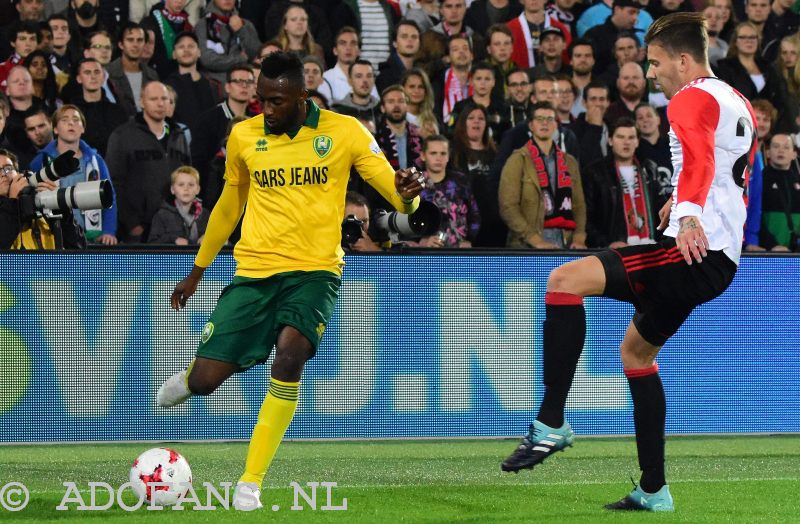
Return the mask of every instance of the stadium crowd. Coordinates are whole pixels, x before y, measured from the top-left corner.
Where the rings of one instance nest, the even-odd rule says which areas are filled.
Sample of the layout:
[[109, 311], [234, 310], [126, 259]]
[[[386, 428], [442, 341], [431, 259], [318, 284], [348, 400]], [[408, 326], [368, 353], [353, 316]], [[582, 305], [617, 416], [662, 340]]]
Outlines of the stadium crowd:
[[[653, 242], [659, 236], [657, 213], [672, 193], [666, 98], [647, 76], [643, 33], [656, 18], [677, 11], [702, 11], [708, 21], [712, 69], [753, 103], [760, 146], [747, 191], [748, 223], [743, 235], [745, 250], [798, 250], [800, 230], [800, 133], [800, 0], [601, 0], [593, 4], [576, 0], [184, 0], [6, 0], [0, 3], [0, 196], [0, 248], [32, 249], [144, 243], [188, 245], [201, 243], [210, 211], [222, 191], [227, 137], [233, 124], [261, 113], [256, 91], [261, 59], [278, 49], [298, 54], [304, 62], [306, 88], [316, 105], [360, 119], [395, 169], [417, 166], [426, 179], [422, 198], [434, 203], [443, 214], [439, 231], [410, 243], [425, 247], [601, 248]], [[37, 171], [68, 150], [79, 160], [79, 170], [58, 182], [62, 188], [91, 180], [110, 180], [115, 195], [111, 209], [74, 211], [72, 217], [36, 216], [23, 203], [25, 193], [54, 190], [55, 183], [28, 184], [23, 175], [27, 169]], [[349, 246], [356, 251], [382, 250], [368, 217], [386, 203], [353, 173], [346, 211], [364, 221], [363, 238]]]

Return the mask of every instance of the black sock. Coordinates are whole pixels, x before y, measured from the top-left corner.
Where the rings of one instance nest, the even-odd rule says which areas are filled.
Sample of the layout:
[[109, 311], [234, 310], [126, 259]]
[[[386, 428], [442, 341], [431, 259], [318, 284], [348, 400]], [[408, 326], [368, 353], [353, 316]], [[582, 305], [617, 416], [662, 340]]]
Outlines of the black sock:
[[658, 367], [656, 363], [650, 368], [625, 370], [634, 404], [634, 421], [639, 462], [642, 474], [639, 484], [642, 490], [648, 493], [655, 493], [665, 485], [665, 432], [666, 404], [663, 386], [658, 373]]
[[545, 299], [546, 307], [546, 318], [543, 324], [543, 370], [545, 390], [537, 419], [548, 426], [556, 428], [563, 426], [565, 405], [575, 372], [578, 360], [583, 349], [586, 329], [585, 311], [582, 297], [565, 293], [556, 293], [548, 292]]

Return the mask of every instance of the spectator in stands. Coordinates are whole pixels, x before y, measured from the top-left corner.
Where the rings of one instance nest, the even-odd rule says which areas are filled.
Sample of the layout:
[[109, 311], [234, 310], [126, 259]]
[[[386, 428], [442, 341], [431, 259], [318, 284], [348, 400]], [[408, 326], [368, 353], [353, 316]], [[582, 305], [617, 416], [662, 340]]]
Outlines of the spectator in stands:
[[709, 62], [712, 66], [716, 66], [719, 60], [726, 56], [729, 48], [728, 43], [720, 36], [724, 25], [722, 12], [720, 8], [712, 5], [710, 5], [703, 10], [703, 14], [706, 19], [708, 27], [708, 50]]
[[601, 83], [592, 82], [585, 87], [583, 94], [584, 104], [587, 110], [579, 115], [571, 127], [579, 142], [579, 160], [582, 165], [586, 165], [607, 155], [608, 139], [608, 129], [604, 120], [604, 115], [609, 105], [609, 88]]
[[442, 60], [449, 52], [449, 43], [452, 38], [458, 35], [467, 40], [471, 51], [479, 50], [482, 55], [485, 44], [483, 38], [464, 23], [464, 18], [466, 14], [466, 5], [465, 0], [443, 0], [440, 2], [441, 22], [423, 33], [421, 43], [420, 61], [427, 69], [432, 78], [436, 77], [443, 67]]
[[507, 25], [503, 23], [493, 24], [488, 30], [487, 39], [488, 63], [494, 67], [496, 81], [492, 96], [498, 99], [503, 99], [507, 97], [509, 90], [507, 84], [508, 78], [512, 71], [517, 70], [516, 64], [511, 59], [511, 55], [513, 48], [513, 41], [511, 31]]
[[638, 62], [641, 49], [635, 36], [630, 31], [623, 31], [618, 34], [613, 46], [613, 60], [602, 73], [597, 75], [597, 79], [607, 85], [611, 88], [611, 98], [615, 99], [618, 95], [615, 88], [619, 75], [620, 70], [624, 64], [631, 62]]
[[19, 144], [16, 148], [17, 155], [20, 163], [25, 169], [29, 169], [32, 160], [38, 152], [53, 140], [53, 129], [49, 116], [41, 105], [36, 105], [23, 114], [23, 120], [27, 139], [24, 144]]
[[511, 127], [527, 122], [527, 113], [530, 103], [530, 96], [532, 92], [532, 84], [526, 71], [517, 69], [511, 72], [508, 76], [508, 94], [507, 102], [509, 109], [508, 116]]
[[604, 118], [608, 125], [623, 117], [631, 119], [635, 118], [634, 111], [637, 106], [642, 102], [646, 94], [647, 85], [642, 68], [637, 62], [628, 62], [621, 67], [616, 83], [619, 99], [607, 107]]
[[730, 42], [730, 38], [738, 22], [737, 13], [733, 10], [732, 0], [710, 0], [711, 5], [719, 9], [722, 17], [723, 26], [719, 37], [726, 42]]
[[278, 41], [272, 40], [261, 44], [257, 53], [255, 57], [253, 58], [252, 63], [260, 68], [260, 66], [264, 58], [275, 52], [282, 50], [282, 47]]
[[595, 62], [594, 72], [599, 75], [614, 61], [613, 52], [613, 47], [618, 34], [623, 31], [632, 31], [635, 25], [642, 5], [636, 0], [614, 0], [613, 14], [602, 24], [592, 28], [585, 33], [585, 37], [592, 42]]
[[763, 183], [761, 246], [774, 251], [800, 251], [800, 173], [797, 162], [797, 154], [791, 137], [786, 134], [775, 134], [769, 143], [768, 156], [769, 162], [763, 173]]
[[574, 39], [577, 34], [577, 17], [587, 6], [578, 0], [553, 0], [552, 2], [548, 2], [545, 11], [546, 15], [550, 18], [555, 18], [569, 29], [570, 33]]
[[[756, 30], [759, 37], [759, 44], [764, 36], [764, 28], [770, 13], [770, 0], [745, 0], [745, 6], [746, 22], [750, 22]], [[735, 45], [736, 43], [735, 39], [732, 39], [730, 44]]]
[[0, 249], [10, 249], [15, 242], [21, 231], [21, 224], [19, 214], [19, 196], [23, 189], [28, 186], [27, 180], [18, 173], [18, 166], [14, 153], [5, 149], [0, 149]]
[[636, 152], [636, 156], [641, 159], [652, 159], [658, 167], [659, 173], [662, 180], [670, 181], [672, 174], [672, 166], [671, 155], [668, 137], [661, 134], [661, 118], [656, 108], [645, 102], [641, 102], [634, 111], [636, 126], [639, 136], [639, 145]]
[[[123, 20], [118, 21], [112, 26], [106, 27], [98, 15], [99, 0], [70, 0], [70, 8], [67, 12], [72, 37], [68, 46], [71, 56], [76, 56], [80, 54], [83, 41], [95, 32], [103, 30], [113, 30], [120, 25]], [[111, 3], [106, 0], [106, 3]]]
[[[346, 26], [340, 29], [335, 38], [335, 47], [333, 52], [337, 59], [336, 65], [324, 72], [323, 76], [330, 86], [330, 93], [326, 92], [326, 86], [322, 85], [320, 91], [332, 105], [343, 99], [352, 91], [349, 79], [350, 66], [360, 57], [360, 42], [358, 33], [352, 27]], [[370, 94], [377, 99], [378, 95], [377, 88]]]
[[200, 63], [210, 76], [221, 84], [225, 81], [226, 74], [231, 67], [241, 62], [248, 62], [256, 56], [260, 43], [256, 29], [252, 22], [240, 17], [235, 6], [235, 0], [211, 0], [206, 7], [204, 18], [199, 20], [195, 28], [195, 32], [199, 39], [201, 52]]
[[[71, 150], [79, 161], [79, 171], [59, 179], [59, 188], [70, 187], [82, 182], [101, 180], [110, 180], [108, 169], [102, 156], [94, 149], [81, 139], [87, 123], [78, 107], [70, 104], [57, 108], [52, 117], [52, 128], [56, 138], [43, 148], [31, 163], [31, 169], [37, 171], [60, 155]], [[73, 209], [73, 214], [76, 221], [83, 229], [87, 241], [116, 246], [117, 208], [112, 198], [112, 206], [106, 209], [88, 210]]]
[[653, 161], [636, 157], [635, 152], [639, 144], [635, 123], [631, 118], [622, 117], [612, 124], [609, 141], [609, 153], [603, 158], [584, 167], [581, 172], [587, 213], [586, 232], [588, 247], [617, 249], [624, 246], [654, 243], [660, 236], [657, 229], [659, 222], [658, 212], [671, 196], [672, 188], [669, 182], [664, 186]]
[[374, 134], [380, 114], [380, 100], [371, 94], [375, 88], [375, 80], [373, 66], [369, 61], [358, 59], [349, 68], [349, 79], [351, 87], [351, 92], [333, 106], [333, 110], [342, 114], [353, 116], [365, 123]]
[[[568, 28], [555, 18], [548, 17], [545, 12], [545, 0], [521, 0], [524, 10], [518, 17], [507, 23], [513, 34], [513, 46], [512, 59], [519, 68], [525, 69], [532, 68], [541, 62], [540, 46], [544, 30], [551, 27], [557, 28], [561, 30], [565, 40], [565, 48], [570, 45], [572, 38]], [[562, 58], [567, 62], [568, 58], [566, 55]]]
[[[151, 8], [155, 5], [159, 4], [164, 0], [129, 0], [129, 14], [128, 19], [137, 22], [141, 22], [147, 15]], [[206, 1], [189, 0], [186, 4], [184, 8], [189, 14], [189, 22], [192, 26], [196, 25], [202, 13], [202, 8], [206, 5]]]
[[407, 98], [402, 86], [396, 84], [386, 88], [381, 94], [380, 108], [383, 115], [380, 119], [376, 128], [376, 139], [381, 149], [389, 162], [395, 170], [402, 169], [418, 165], [421, 153], [422, 140], [415, 125], [408, 122], [406, 118], [408, 109]]
[[129, 117], [133, 116], [142, 109], [141, 104], [141, 90], [149, 82], [158, 80], [158, 74], [151, 68], [140, 61], [142, 52], [147, 36], [146, 31], [137, 23], [127, 22], [121, 31], [121, 37], [118, 46], [121, 51], [121, 56], [107, 65], [106, 69], [109, 75], [109, 79], [114, 86], [114, 90], [117, 97], [117, 102]]
[[586, 213], [580, 173], [575, 158], [560, 151], [552, 139], [557, 124], [557, 115], [554, 106], [547, 102], [538, 102], [531, 107], [529, 122], [532, 137], [526, 145], [514, 151], [503, 168], [499, 188], [499, 200], [500, 214], [509, 229], [508, 247], [546, 249], [570, 248], [581, 249], [586, 247]]
[[757, 131], [757, 137], [760, 151], [765, 159], [767, 158], [767, 147], [775, 131], [775, 124], [779, 114], [777, 109], [772, 103], [767, 100], [761, 99], [757, 99], [752, 101], [753, 110], [756, 118]]
[[44, 107], [48, 114], [52, 114], [61, 102], [58, 98], [58, 93], [59, 89], [56, 80], [56, 75], [50, 63], [48, 55], [43, 51], [37, 49], [32, 52], [23, 60], [23, 64], [28, 70], [31, 75], [33, 85], [34, 95]]
[[178, 65], [175, 60], [173, 51], [177, 35], [186, 32], [190, 32], [194, 29], [189, 21], [189, 13], [184, 10], [187, 0], [164, 0], [151, 8], [148, 15], [140, 21], [142, 26], [146, 31], [153, 31], [153, 54], [148, 63], [156, 72], [160, 78], [165, 79], [178, 70]]
[[387, 87], [398, 83], [404, 72], [415, 66], [415, 62], [420, 49], [420, 32], [415, 22], [407, 20], [401, 20], [395, 29], [395, 36], [392, 50], [387, 60], [379, 65], [379, 75], [376, 83], [378, 91], [382, 93]]
[[[227, 154], [227, 142], [233, 127], [240, 122], [247, 120], [246, 116], [236, 116], [227, 123], [225, 135], [219, 148], [211, 161], [209, 174], [207, 178], [208, 187], [201, 187], [201, 191], [206, 197], [202, 199], [204, 206], [208, 209], [212, 211], [221, 194], [224, 184], [225, 165]], [[233, 243], [239, 238], [240, 233], [241, 219], [239, 225], [229, 241]]]
[[39, 42], [37, 45], [37, 49], [45, 52], [49, 56], [53, 52], [52, 43], [53, 36], [52, 31], [49, 26], [46, 22], [40, 22], [38, 25]]
[[8, 2], [9, 6], [13, 2], [16, 12], [17, 18], [9, 24], [0, 29], [0, 60], [12, 54], [13, 50], [10, 44], [14, 42], [13, 33], [20, 23], [29, 22], [38, 28], [39, 24], [44, 20], [44, 15], [43, 4], [41, 0], [15, 0], [12, 2]]
[[183, 32], [174, 37], [172, 55], [179, 68], [165, 80], [165, 84], [171, 86], [178, 95], [175, 111], [175, 119], [186, 124], [191, 128], [196, 127], [197, 120], [202, 113], [210, 109], [217, 103], [219, 89], [213, 86], [198, 70], [198, 64], [201, 53], [199, 46], [199, 40], [194, 32]]
[[[597, 26], [601, 25], [608, 20], [608, 18], [614, 14], [615, 8], [621, 5], [619, 2], [615, 3], [611, 0], [602, 0], [586, 10], [580, 17], [577, 23], [577, 36], [581, 38], [585, 37], [588, 31]], [[652, 17], [645, 8], [641, 8], [641, 3], [636, 6], [640, 8], [638, 15], [635, 19], [633, 27], [639, 39], [640, 45], [644, 44], [644, 35], [653, 21]], [[730, 0], [716, 0], [721, 1], [730, 2]]]
[[574, 42], [570, 48], [570, 62], [572, 69], [572, 82], [577, 90], [576, 100], [572, 110], [573, 117], [576, 117], [586, 110], [583, 101], [583, 93], [586, 86], [593, 81], [593, 77], [592, 72], [595, 64], [594, 57], [594, 51], [590, 42], [584, 39], [579, 39]]
[[764, 50], [763, 57], [769, 61], [775, 60], [780, 50], [780, 43], [783, 38], [797, 33], [800, 26], [800, 15], [797, 11], [797, 7], [793, 7], [795, 3], [794, 0], [772, 0], [771, 9], [763, 30], [763, 34]]
[[413, 3], [414, 7], [410, 7], [405, 14], [406, 19], [414, 21], [419, 27], [421, 34], [423, 34], [441, 22], [441, 16], [438, 0], [419, 0]]
[[161, 208], [154, 214], [148, 239], [148, 243], [155, 243], [181, 245], [201, 245], [206, 229], [210, 213], [197, 197], [200, 191], [200, 176], [196, 169], [190, 166], [180, 166], [170, 174], [170, 189], [171, 197], [161, 203]]
[[118, 207], [118, 237], [129, 242], [140, 242], [146, 240], [152, 218], [159, 208], [169, 182], [170, 173], [179, 166], [189, 164], [191, 159], [186, 139], [172, 120], [166, 117], [169, 95], [164, 84], [153, 80], [142, 89], [142, 112], [115, 130], [109, 139], [106, 161], [116, 190]]
[[800, 32], [791, 36], [785, 37], [781, 40], [779, 57], [776, 63], [776, 69], [786, 82], [788, 92], [790, 99], [797, 100], [800, 96], [800, 60], [797, 59], [800, 55]]
[[408, 105], [407, 120], [417, 126], [422, 139], [439, 132], [439, 123], [433, 111], [434, 103], [434, 93], [427, 75], [422, 69], [412, 68], [405, 72], [399, 81], [408, 96]]
[[11, 45], [14, 50], [10, 57], [0, 64], [0, 90], [7, 91], [7, 79], [12, 68], [23, 63], [24, 59], [31, 53], [36, 50], [40, 38], [36, 22], [18, 22], [11, 30], [10, 35], [10, 41]]
[[397, 21], [397, 14], [386, 0], [348, 0], [339, 4], [333, 11], [331, 18], [331, 26], [337, 29], [347, 26], [355, 28], [361, 36], [361, 58], [368, 61], [377, 69], [380, 63], [389, 58], [391, 37]]
[[[760, 39], [757, 27], [752, 22], [741, 22], [734, 31], [733, 38], [727, 57], [718, 62], [716, 72], [719, 77], [729, 83], [743, 95], [749, 99], [763, 98], [770, 101], [777, 108], [787, 108], [788, 96], [784, 80], [767, 61], [758, 54]], [[794, 119], [792, 115], [782, 114], [778, 122], [774, 123], [777, 130], [791, 130]], [[766, 0], [750, 0], [751, 3]]]
[[450, 146], [448, 140], [443, 135], [432, 135], [425, 139], [423, 147], [423, 160], [425, 165], [424, 178], [424, 187], [420, 195], [422, 199], [433, 203], [438, 207], [442, 214], [439, 234], [421, 238], [419, 245], [425, 247], [449, 247], [470, 248], [480, 229], [480, 214], [466, 174], [448, 168]]
[[301, 4], [293, 4], [288, 7], [283, 16], [281, 27], [278, 33], [277, 39], [283, 50], [292, 52], [296, 54], [301, 58], [308, 56], [314, 56], [324, 64], [325, 60], [325, 54], [321, 46], [317, 44], [309, 28], [309, 15], [305, 7]]
[[473, 29], [478, 34], [487, 36], [487, 41], [491, 39], [490, 27], [496, 24], [504, 24], [519, 16], [523, 10], [521, 2], [513, 0], [473, 0], [469, 5], [465, 17], [465, 24]]
[[[35, 104], [33, 93], [33, 84], [31, 76], [27, 69], [22, 66], [16, 66], [9, 72], [7, 81], [8, 85], [7, 92], [9, 104], [9, 112], [6, 120], [5, 137], [14, 152], [21, 152], [31, 147], [25, 132], [24, 116]], [[25, 170], [32, 156], [25, 158], [21, 165]]]
[[324, 67], [322, 63], [319, 59], [313, 56], [307, 56], [303, 58], [304, 76], [304, 85], [307, 90], [319, 92], [320, 88], [324, 85], [330, 91], [330, 84], [324, 79], [323, 75]]
[[211, 160], [220, 148], [225, 137], [225, 130], [229, 121], [238, 116], [255, 116], [248, 109], [248, 105], [256, 90], [255, 76], [251, 68], [246, 64], [240, 64], [232, 68], [228, 73], [224, 88], [227, 95], [226, 99], [200, 114], [194, 121], [191, 131], [192, 139], [191, 143], [192, 163], [200, 174], [201, 199], [206, 200], [207, 196], [205, 191], [212, 188], [213, 184], [208, 181]]
[[361, 225], [362, 236], [355, 242], [344, 246], [355, 252], [376, 252], [381, 251], [381, 247], [372, 240], [369, 235], [370, 219], [370, 210], [368, 200], [362, 195], [354, 191], [347, 191], [345, 201], [345, 217], [353, 217], [362, 222]]
[[110, 102], [102, 89], [104, 71], [101, 65], [95, 58], [84, 58], [77, 64], [76, 79], [81, 88], [81, 93], [73, 102], [81, 111], [85, 119], [85, 129], [82, 138], [89, 146], [97, 150], [101, 156], [105, 154], [109, 137], [114, 130], [125, 122], [128, 117], [118, 105]]
[[[325, 51], [332, 49], [333, 45], [333, 37], [328, 17], [322, 7], [307, 0], [272, 0], [264, 12], [264, 16], [260, 18], [249, 18], [263, 34], [261, 34], [261, 41], [267, 41], [276, 39], [278, 32], [282, 25], [284, 14], [290, 6], [300, 5], [308, 12], [308, 25], [315, 42]], [[329, 56], [324, 57], [323, 63], [334, 63], [333, 60], [328, 62]], [[254, 0], [254, 3], [262, 3], [261, 0]], [[263, 19], [263, 24], [256, 23]], [[240, 5], [240, 10], [244, 9]]]
[[558, 115], [559, 127], [571, 125], [575, 118], [572, 114], [572, 109], [574, 106], [578, 93], [577, 89], [574, 85], [569, 75], [563, 73], [556, 76], [557, 84], [557, 97], [555, 101], [555, 105]]
[[647, 8], [654, 21], [666, 15], [678, 12], [692, 12], [695, 10], [690, 0], [652, 0], [647, 3]]
[[486, 62], [479, 62], [473, 66], [471, 74], [472, 95], [467, 98], [456, 103], [450, 115], [447, 132], [451, 133], [460, 112], [466, 104], [470, 103], [480, 105], [487, 109], [488, 116], [488, 124], [492, 137], [501, 140], [503, 134], [510, 126], [507, 116], [508, 110], [504, 100], [492, 98], [493, 89], [495, 85], [494, 68]]
[[[546, 75], [535, 79], [533, 83], [533, 90], [530, 98], [531, 102], [547, 102], [556, 107], [559, 98], [558, 81], [556, 77], [552, 75]], [[576, 136], [569, 126], [561, 124], [560, 119], [556, 119], [558, 120], [553, 139], [561, 151], [574, 156], [578, 155], [578, 141]], [[501, 154], [508, 156], [513, 150], [523, 146], [529, 139], [529, 130], [526, 122], [524, 126], [518, 125], [514, 131], [516, 135], [513, 142], [513, 148], [508, 150], [501, 146]], [[524, 128], [524, 136], [520, 133]]]
[[490, 172], [496, 152], [496, 146], [491, 136], [487, 122], [488, 114], [483, 106], [470, 103], [461, 111], [455, 125], [453, 136], [453, 146], [452, 165], [454, 169], [466, 174], [479, 210], [481, 225], [474, 242], [474, 247], [505, 247], [507, 236], [507, 229], [499, 214], [497, 190], [497, 185], [490, 179]]
[[531, 77], [535, 79], [540, 76], [547, 74], [557, 74], [570, 72], [570, 68], [564, 60], [564, 52], [566, 48], [566, 42], [564, 32], [560, 28], [553, 26], [543, 28], [540, 37], [540, 44], [539, 48], [541, 59], [531, 71]]
[[471, 82], [471, 71], [473, 56], [470, 40], [466, 37], [461, 35], [452, 35], [448, 41], [448, 48], [449, 67], [443, 70], [433, 81], [435, 109], [440, 111], [441, 121], [446, 124], [449, 120], [451, 113], [458, 102], [469, 97], [473, 88]]
[[49, 59], [58, 73], [62, 72], [67, 76], [78, 57], [78, 56], [71, 56], [68, 50], [68, 46], [71, 39], [71, 35], [69, 31], [69, 26], [67, 17], [62, 14], [54, 14], [48, 18], [47, 22], [51, 30], [53, 36], [52, 45], [52, 53]]

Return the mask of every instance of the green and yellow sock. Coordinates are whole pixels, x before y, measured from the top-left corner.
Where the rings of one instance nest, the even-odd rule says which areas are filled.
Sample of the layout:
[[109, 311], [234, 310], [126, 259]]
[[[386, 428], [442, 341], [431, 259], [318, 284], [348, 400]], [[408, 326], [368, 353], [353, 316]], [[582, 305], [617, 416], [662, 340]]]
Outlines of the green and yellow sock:
[[288, 427], [292, 420], [298, 403], [299, 382], [285, 382], [272, 378], [270, 384], [269, 391], [260, 409], [257, 422], [254, 428], [249, 446], [244, 473], [240, 479], [241, 482], [252, 482], [260, 486]]

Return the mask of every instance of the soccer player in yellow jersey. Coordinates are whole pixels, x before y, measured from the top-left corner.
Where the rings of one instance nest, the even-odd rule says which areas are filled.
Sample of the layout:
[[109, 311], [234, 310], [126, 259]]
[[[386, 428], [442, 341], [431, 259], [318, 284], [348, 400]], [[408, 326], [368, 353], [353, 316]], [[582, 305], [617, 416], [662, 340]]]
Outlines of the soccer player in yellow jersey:
[[197, 289], [199, 281], [244, 214], [241, 239], [233, 251], [238, 266], [232, 283], [224, 289], [201, 337], [195, 360], [188, 369], [169, 377], [158, 391], [158, 404], [167, 408], [181, 403], [193, 395], [210, 395], [231, 375], [266, 361], [274, 345], [276, 350], [268, 393], [260, 410], [249, 447], [245, 469], [234, 494], [234, 508], [244, 510], [261, 508], [260, 485], [296, 409], [300, 380], [305, 362], [313, 357], [333, 311], [342, 272], [341, 225], [343, 219], [348, 178], [352, 167], [401, 212], [410, 213], [417, 209], [423, 179], [415, 171], [393, 170], [370, 133], [356, 119], [320, 109], [306, 95], [301, 60], [280, 51], [265, 58], [256, 90], [264, 113], [235, 125], [228, 139], [224, 189], [212, 212], [205, 237], [189, 275], [176, 286], [171, 298], [172, 308], [180, 310]]

